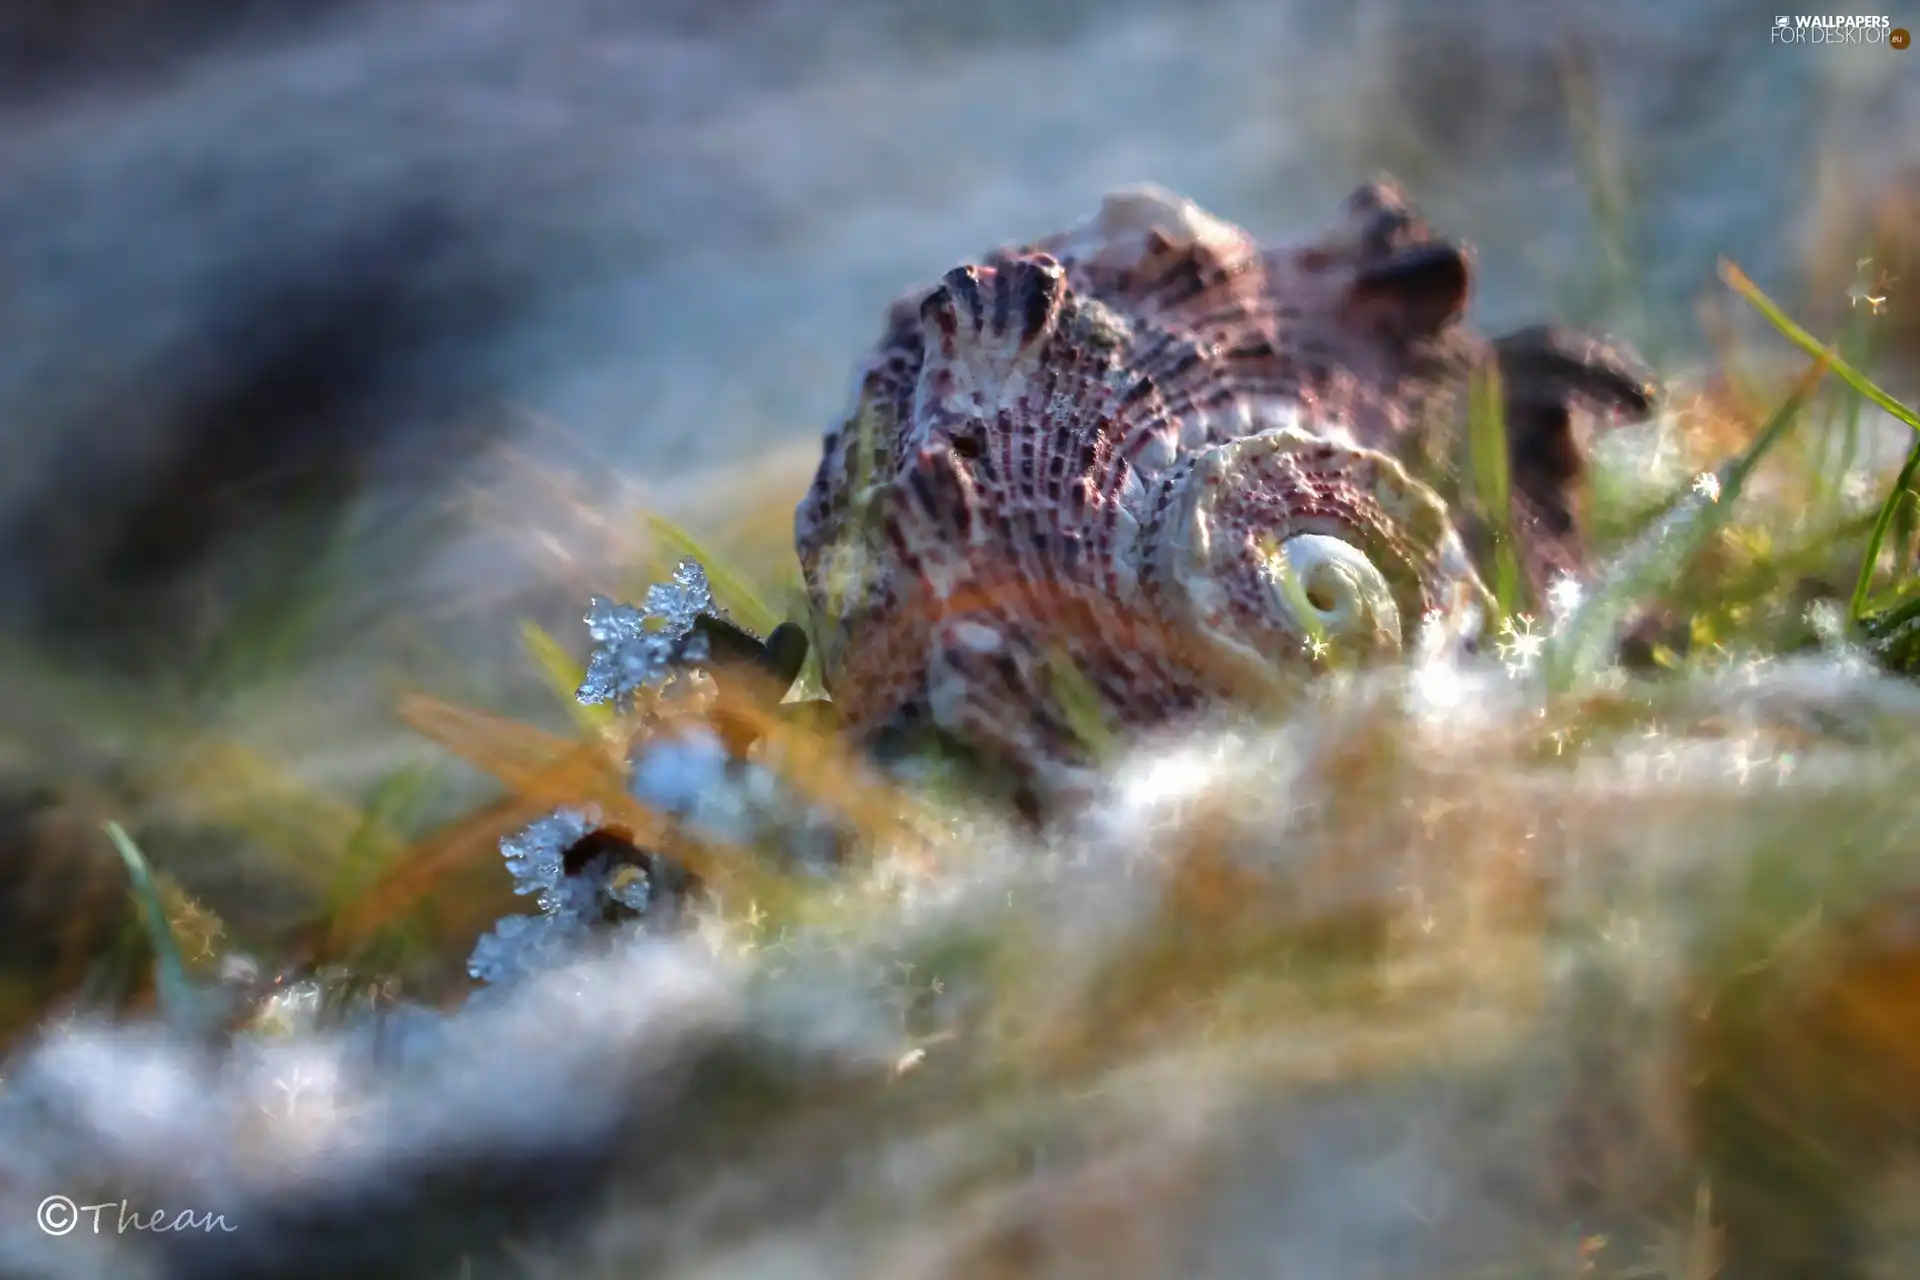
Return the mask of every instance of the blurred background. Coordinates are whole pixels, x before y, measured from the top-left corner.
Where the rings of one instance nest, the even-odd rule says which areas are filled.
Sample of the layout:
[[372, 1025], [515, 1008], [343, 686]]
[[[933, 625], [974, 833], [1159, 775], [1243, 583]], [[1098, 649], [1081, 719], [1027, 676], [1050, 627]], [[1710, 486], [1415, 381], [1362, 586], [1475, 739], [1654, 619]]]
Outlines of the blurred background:
[[[1219, 0], [971, 0], [964, 4], [870, 0], [576, 0], [270, 4], [260, 0], [13, 0], [0, 11], [0, 768], [8, 856], [59, 838], [55, 816], [75, 804], [134, 815], [158, 863], [186, 844], [225, 880], [229, 924], [285, 888], [203, 833], [208, 814], [267, 804], [287, 829], [254, 823], [247, 849], [331, 840], [291, 808], [295, 786], [353, 800], [438, 754], [392, 715], [394, 693], [414, 687], [565, 725], [516, 624], [529, 618], [578, 653], [585, 595], [631, 589], [608, 574], [637, 509], [665, 511], [716, 539], [747, 518], [770, 575], [788, 573], [790, 508], [892, 297], [991, 246], [1060, 228], [1118, 184], [1153, 179], [1268, 237], [1311, 231], [1355, 185], [1384, 170], [1403, 182], [1436, 225], [1479, 251], [1478, 322], [1489, 329], [1553, 317], [1615, 330], [1668, 370], [1708, 351], [1722, 253], [1814, 324], [1845, 313], [1859, 258], [1878, 253], [1892, 324], [1920, 333], [1893, 256], [1914, 242], [1920, 52], [1770, 45], [1771, 12], [1737, 0]], [[407, 821], [455, 812], [479, 782], [461, 774]]]

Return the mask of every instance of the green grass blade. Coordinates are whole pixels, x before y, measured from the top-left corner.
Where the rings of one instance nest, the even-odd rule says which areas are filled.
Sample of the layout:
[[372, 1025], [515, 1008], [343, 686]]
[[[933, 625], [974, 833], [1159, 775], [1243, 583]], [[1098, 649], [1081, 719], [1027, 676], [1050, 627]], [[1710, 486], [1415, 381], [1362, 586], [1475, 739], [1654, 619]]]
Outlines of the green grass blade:
[[520, 624], [523, 645], [544, 679], [577, 727], [587, 731], [597, 731], [612, 725], [615, 717], [610, 705], [583, 705], [576, 695], [584, 679], [585, 669], [562, 645], [536, 623], [523, 619]]
[[1913, 549], [1916, 518], [1920, 516], [1920, 490], [1909, 486], [1905, 500], [1895, 503], [1888, 536], [1891, 540], [1895, 554], [1910, 563]]
[[1638, 251], [1637, 206], [1625, 139], [1616, 113], [1609, 112], [1601, 94], [1592, 59], [1571, 48], [1560, 57], [1560, 83], [1578, 179], [1585, 192], [1600, 257], [1597, 295], [1587, 309], [1606, 316], [1628, 312], [1635, 327], [1645, 328], [1650, 319], [1642, 261], [1644, 254]]
[[1834, 375], [1858, 393], [1916, 431], [1920, 433], [1920, 413], [1903, 405], [1881, 389], [1862, 373], [1790, 319], [1732, 262], [1723, 258], [1720, 263], [1720, 273], [1724, 281], [1758, 310], [1784, 336], [1809, 355], [1825, 363]]
[[663, 516], [648, 514], [645, 518], [651, 535], [666, 549], [668, 563], [691, 557], [704, 567], [716, 601], [740, 625], [763, 637], [771, 633], [781, 620], [746, 576], [700, 543], [687, 531]]
[[128, 870], [131, 894], [135, 901], [142, 928], [154, 955], [156, 989], [163, 1012], [171, 1023], [184, 1027], [197, 1021], [199, 1002], [187, 977], [183, 959], [162, 905], [147, 862], [137, 846], [118, 823], [109, 821], [104, 826]]
[[1782, 439], [1828, 371], [1825, 361], [1817, 358], [1747, 448], [1716, 471], [1718, 494], [1712, 497], [1691, 489], [1682, 492], [1650, 529], [1618, 555], [1602, 580], [1568, 619], [1562, 632], [1547, 644], [1543, 664], [1551, 687], [1562, 692], [1580, 679], [1609, 665], [1619, 632], [1633, 606], [1671, 580], [1720, 525], [1759, 462]]
[[1469, 392], [1469, 441], [1475, 493], [1492, 540], [1494, 560], [1494, 594], [1500, 617], [1494, 623], [1511, 615], [1518, 604], [1519, 569], [1511, 522], [1510, 465], [1499, 370], [1491, 359], [1474, 370]]
[[[1825, 485], [1827, 502], [1836, 508], [1844, 507], [1846, 499], [1846, 481], [1857, 454], [1861, 399], [1858, 395], [1846, 395], [1844, 409], [1839, 416], [1840, 430], [1834, 433], [1838, 456], [1831, 469], [1823, 470], [1817, 478]], [[1850, 313], [1838, 343], [1842, 358], [1863, 369], [1872, 366], [1873, 354], [1869, 332], [1865, 330], [1857, 312]]]
[[379, 782], [368, 799], [360, 822], [346, 842], [329, 896], [330, 912], [337, 913], [368, 887], [406, 845], [403, 832], [430, 797], [438, 772], [432, 763], [416, 763], [399, 768]]
[[[1881, 506], [1868, 539], [1850, 604], [1849, 621], [1857, 624], [1864, 615], [1873, 577], [1883, 544], [1901, 505], [1913, 491], [1911, 487], [1917, 470], [1920, 466], [1920, 440], [1916, 440], [1889, 494]], [[1896, 583], [1899, 571], [1896, 565]]]
[[1868, 650], [1884, 665], [1894, 670], [1912, 674], [1920, 674], [1920, 590], [1913, 590], [1904, 600], [1894, 593], [1878, 611], [1869, 613], [1861, 622], [1859, 630]]

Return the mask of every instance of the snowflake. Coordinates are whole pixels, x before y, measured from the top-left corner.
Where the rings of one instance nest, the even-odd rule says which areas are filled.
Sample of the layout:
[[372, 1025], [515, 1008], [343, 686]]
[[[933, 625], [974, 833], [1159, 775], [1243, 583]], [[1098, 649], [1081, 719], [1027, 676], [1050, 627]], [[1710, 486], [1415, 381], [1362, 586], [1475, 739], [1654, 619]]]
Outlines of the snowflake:
[[1321, 635], [1310, 635], [1303, 640], [1303, 649], [1315, 661], [1324, 660], [1331, 649], [1327, 641]]
[[1511, 675], [1517, 676], [1527, 671], [1539, 657], [1544, 648], [1546, 637], [1534, 630], [1534, 620], [1529, 614], [1518, 614], [1504, 619], [1501, 626], [1500, 637], [1496, 642], [1496, 651]]
[[1856, 280], [1848, 289], [1849, 308], [1855, 308], [1864, 303], [1872, 315], [1879, 316], [1889, 299], [1886, 287], [1895, 279], [1884, 272], [1879, 273], [1872, 284], [1866, 282], [1866, 271], [1872, 264], [1872, 258], [1864, 258], [1856, 260]]
[[1694, 493], [1705, 498], [1711, 502], [1717, 503], [1721, 495], [1721, 482], [1717, 474], [1710, 472], [1702, 472], [1695, 478], [1692, 487]]
[[307, 1108], [307, 1118], [331, 1119], [334, 1109], [334, 1072], [328, 1070], [311, 1075], [304, 1064], [296, 1062], [291, 1071], [274, 1079], [273, 1084], [285, 1097], [284, 1119], [293, 1119], [301, 1112], [301, 1100], [312, 1088], [317, 1094], [316, 1104]]
[[1756, 757], [1753, 753], [1753, 744], [1743, 738], [1735, 744], [1735, 749], [1729, 763], [1729, 774], [1737, 779], [1738, 784], [1743, 786], [1747, 784], [1752, 773], [1758, 766], [1774, 762], [1772, 756]]
[[1567, 617], [1578, 608], [1584, 597], [1584, 588], [1578, 580], [1571, 577], [1562, 577], [1551, 583], [1546, 592], [1546, 598], [1552, 618], [1557, 622]]
[[[1888, 296], [1880, 286], [1871, 285], [1858, 280], [1848, 288], [1848, 299], [1850, 308], [1856, 308], [1863, 303], [1867, 305], [1871, 314], [1878, 315], [1888, 300]], [[1857, 265], [1864, 266], [1869, 260], [1863, 260]]]
[[646, 595], [643, 609], [623, 604], [617, 605], [605, 597], [593, 596], [584, 619], [597, 646], [576, 696], [582, 704], [614, 703], [627, 706], [639, 688], [662, 689], [674, 676], [675, 663], [704, 661], [704, 639], [693, 632], [698, 615], [714, 612], [714, 602], [704, 568], [689, 558], [676, 567], [671, 582], [652, 585]]

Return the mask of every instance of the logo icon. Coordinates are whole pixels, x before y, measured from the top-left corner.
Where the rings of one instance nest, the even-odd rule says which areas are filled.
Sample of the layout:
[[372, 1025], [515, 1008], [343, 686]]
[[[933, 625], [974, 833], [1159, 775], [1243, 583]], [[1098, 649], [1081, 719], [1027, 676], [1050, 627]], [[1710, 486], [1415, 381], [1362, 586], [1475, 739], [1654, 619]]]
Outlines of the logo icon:
[[1790, 18], [1786, 15], [1777, 15], [1775, 22], [1776, 28], [1786, 28], [1790, 26]]
[[1893, 49], [1900, 50], [1909, 49], [1911, 42], [1910, 32], [1905, 28], [1894, 28], [1889, 32], [1888, 43]]

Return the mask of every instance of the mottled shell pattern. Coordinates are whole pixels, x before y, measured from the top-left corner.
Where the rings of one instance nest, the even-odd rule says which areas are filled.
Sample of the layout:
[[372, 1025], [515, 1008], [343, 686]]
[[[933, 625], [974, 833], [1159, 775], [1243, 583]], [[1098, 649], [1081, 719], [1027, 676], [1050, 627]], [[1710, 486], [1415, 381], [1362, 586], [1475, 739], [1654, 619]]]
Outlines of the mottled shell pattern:
[[1468, 352], [1450, 332], [1465, 303], [1468, 270], [1460, 249], [1433, 241], [1389, 186], [1358, 191], [1330, 233], [1304, 246], [1265, 251], [1247, 234], [1157, 187], [1117, 192], [1082, 226], [948, 273], [936, 288], [895, 304], [880, 351], [860, 377], [851, 416], [826, 437], [819, 473], [796, 514], [796, 538], [829, 691], [855, 735], [929, 726], [1001, 761], [1044, 791], [1078, 777], [1088, 752], [1064, 698], [1063, 679], [1092, 694], [1108, 729], [1153, 728], [1229, 696], [1249, 678], [1304, 675], [1343, 653], [1361, 659], [1407, 651], [1422, 633], [1459, 640], [1477, 633], [1489, 603], [1442, 501], [1383, 448], [1420, 435]]

